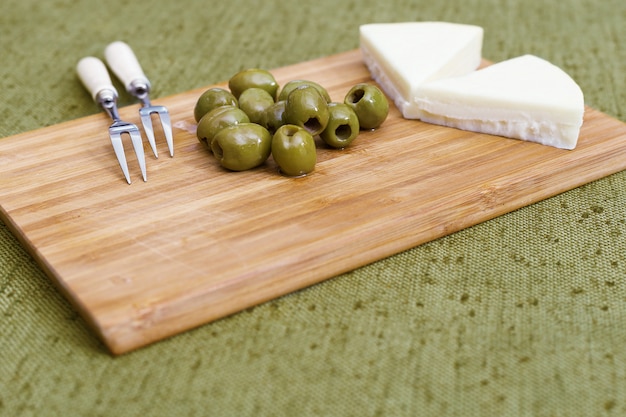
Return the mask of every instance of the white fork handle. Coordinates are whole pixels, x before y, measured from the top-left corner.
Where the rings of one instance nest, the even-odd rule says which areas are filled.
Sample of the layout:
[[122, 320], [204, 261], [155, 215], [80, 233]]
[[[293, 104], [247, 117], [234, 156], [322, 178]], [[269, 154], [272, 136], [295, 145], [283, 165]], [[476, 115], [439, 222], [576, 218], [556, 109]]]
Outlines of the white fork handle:
[[120, 41], [116, 41], [108, 45], [105, 49], [105, 58], [109, 66], [113, 72], [120, 80], [127, 90], [131, 92], [131, 84], [138, 81], [149, 86], [150, 84], [139, 63], [136, 56], [130, 46], [124, 42]]
[[105, 65], [100, 59], [93, 57], [84, 57], [78, 63], [76, 69], [78, 76], [85, 87], [91, 94], [93, 99], [97, 102], [97, 96], [100, 91], [105, 90], [111, 90], [117, 98], [117, 92], [112, 83]]

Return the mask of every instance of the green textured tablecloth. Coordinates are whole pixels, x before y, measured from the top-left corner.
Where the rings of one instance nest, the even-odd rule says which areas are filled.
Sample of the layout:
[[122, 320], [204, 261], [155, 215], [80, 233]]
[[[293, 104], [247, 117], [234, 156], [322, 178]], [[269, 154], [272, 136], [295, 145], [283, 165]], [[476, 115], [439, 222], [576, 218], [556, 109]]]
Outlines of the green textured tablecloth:
[[[120, 357], [112, 357], [3, 224], [0, 228], [0, 416], [621, 416], [626, 415], [626, 174], [622, 172], [284, 297]], [[74, 67], [80, 56], [101, 55], [106, 44], [119, 38], [131, 43], [152, 83], [154, 99], [225, 80], [238, 69], [255, 66], [269, 69], [357, 48], [360, 23], [418, 20], [439, 20], [476, 24], [485, 28], [484, 57], [496, 61], [528, 53], [539, 55], [562, 67], [581, 85], [588, 105], [626, 121], [626, 3], [622, 0], [560, 0], [364, 1], [318, 0], [314, 3], [268, 0], [146, 2], [136, 1], [4, 0], [0, 17], [0, 138], [99, 112], [75, 76]], [[120, 105], [131, 104], [125, 94]]]

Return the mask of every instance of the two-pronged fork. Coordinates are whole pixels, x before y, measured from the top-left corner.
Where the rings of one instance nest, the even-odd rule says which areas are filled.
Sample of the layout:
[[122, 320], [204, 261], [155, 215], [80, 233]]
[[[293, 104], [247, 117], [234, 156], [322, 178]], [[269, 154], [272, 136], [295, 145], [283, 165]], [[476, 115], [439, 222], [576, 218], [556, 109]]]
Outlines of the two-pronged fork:
[[122, 141], [122, 135], [127, 134], [130, 136], [142, 174], [144, 181], [147, 181], [145, 158], [141, 136], [138, 127], [134, 124], [121, 120], [117, 108], [117, 102], [118, 94], [112, 83], [107, 70], [104, 64], [100, 59], [93, 57], [85, 57], [78, 62], [77, 67], [77, 73], [83, 84], [90, 93], [94, 99], [107, 113], [113, 121], [109, 128], [109, 135], [120, 166], [128, 183], [131, 183], [130, 177]]
[[167, 143], [170, 154], [173, 158], [174, 153], [172, 131], [169, 113], [166, 107], [154, 105], [150, 103], [149, 95], [151, 86], [149, 81], [145, 75], [133, 51], [128, 44], [121, 41], [117, 41], [108, 45], [105, 49], [105, 58], [108, 65], [130, 94], [141, 100], [142, 104], [140, 111], [141, 120], [149, 142], [152, 148], [154, 155], [158, 158], [153, 127], [151, 117], [152, 114], [158, 114]]

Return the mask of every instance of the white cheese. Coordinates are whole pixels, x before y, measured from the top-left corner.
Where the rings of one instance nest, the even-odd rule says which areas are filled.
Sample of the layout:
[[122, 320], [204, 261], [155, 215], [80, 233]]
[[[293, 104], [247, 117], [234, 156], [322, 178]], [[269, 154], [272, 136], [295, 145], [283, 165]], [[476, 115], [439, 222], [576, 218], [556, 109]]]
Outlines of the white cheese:
[[525, 140], [565, 149], [572, 149], [576, 147], [584, 113], [584, 99], [582, 91], [576, 82], [560, 68], [545, 60], [532, 55], [525, 55], [498, 63], [466, 75], [432, 82], [420, 85], [417, 94], [418, 118], [426, 122], [472, 131]]
[[374, 23], [360, 26], [360, 47], [364, 61], [374, 79], [399, 109], [405, 118], [411, 119], [416, 118], [418, 109], [414, 101], [418, 87], [424, 83], [443, 78], [462, 75], [477, 69], [480, 64], [483, 38], [483, 29], [477, 26], [442, 22], [404, 22], [400, 23]]

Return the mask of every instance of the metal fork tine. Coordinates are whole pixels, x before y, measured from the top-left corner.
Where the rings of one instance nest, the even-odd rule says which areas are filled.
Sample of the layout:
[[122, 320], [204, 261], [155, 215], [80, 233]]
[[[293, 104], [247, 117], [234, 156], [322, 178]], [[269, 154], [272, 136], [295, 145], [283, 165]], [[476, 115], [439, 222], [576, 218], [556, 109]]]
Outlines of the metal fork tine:
[[147, 181], [147, 174], [146, 170], [145, 157], [143, 147], [142, 139], [138, 129], [134, 129], [128, 131], [137, 157], [144, 182]]
[[122, 141], [120, 134], [113, 134], [115, 133], [109, 135], [118, 161], [121, 168], [128, 184], [132, 184], [131, 183], [129, 172]]
[[171, 122], [169, 113], [164, 107], [164, 111], [159, 111], [159, 114], [161, 122], [166, 139], [166, 141], [171, 158], [174, 156], [174, 151], [173, 138]]
[[146, 136], [154, 154], [157, 159], [158, 157], [158, 152], [156, 146], [154, 132], [151, 117], [151, 113], [148, 108], [142, 107], [140, 110], [140, 115], [142, 123]]

